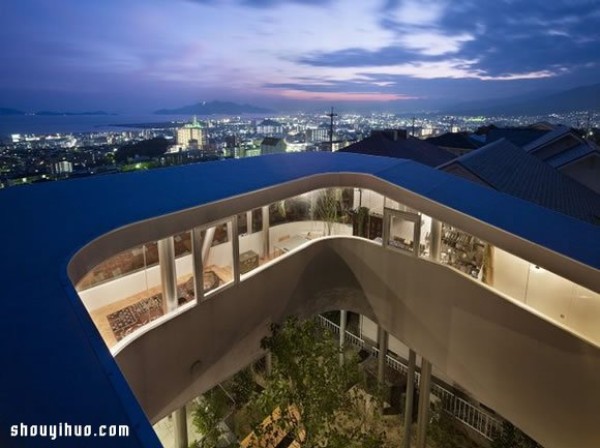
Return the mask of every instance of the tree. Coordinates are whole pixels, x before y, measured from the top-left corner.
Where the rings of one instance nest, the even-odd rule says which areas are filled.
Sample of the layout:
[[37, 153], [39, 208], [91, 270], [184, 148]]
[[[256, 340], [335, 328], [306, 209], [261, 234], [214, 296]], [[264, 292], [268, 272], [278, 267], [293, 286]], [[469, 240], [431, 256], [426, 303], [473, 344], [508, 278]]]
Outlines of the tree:
[[[333, 447], [368, 446], [383, 446], [381, 435], [367, 425], [368, 415], [357, 412], [357, 406], [365, 401], [365, 394], [349, 393], [350, 387], [361, 380], [357, 358], [347, 358], [343, 366], [339, 364], [339, 348], [333, 339], [313, 320], [301, 321], [296, 318], [290, 318], [282, 326], [272, 325], [272, 335], [264, 339], [261, 344], [264, 349], [270, 350], [273, 358], [273, 367], [265, 388], [253, 401], [257, 418], [254, 427], [258, 438], [266, 437], [278, 430], [287, 432], [297, 440], [302, 441], [302, 447], [324, 446]], [[265, 428], [263, 417], [273, 415], [274, 410], [279, 410], [273, 422]]]
[[203, 433], [203, 438], [198, 442], [191, 445], [200, 448], [216, 448], [222, 435], [222, 431], [219, 425], [231, 410], [231, 404], [227, 396], [221, 387], [217, 386], [203, 395], [199, 403], [193, 413], [193, 424], [202, 435]]
[[502, 426], [502, 430], [496, 434], [491, 444], [491, 448], [544, 448], [509, 422], [505, 421]]
[[337, 198], [336, 189], [334, 188], [326, 188], [317, 199], [316, 204], [316, 217], [325, 222], [326, 232], [327, 235], [331, 235], [333, 224], [337, 221], [339, 202]]
[[115, 155], [115, 161], [118, 163], [125, 163], [128, 159], [138, 157], [151, 158], [158, 157], [164, 154], [168, 148], [169, 144], [168, 140], [162, 137], [157, 137], [152, 139], [141, 141], [136, 143], [123, 146], [118, 149]]

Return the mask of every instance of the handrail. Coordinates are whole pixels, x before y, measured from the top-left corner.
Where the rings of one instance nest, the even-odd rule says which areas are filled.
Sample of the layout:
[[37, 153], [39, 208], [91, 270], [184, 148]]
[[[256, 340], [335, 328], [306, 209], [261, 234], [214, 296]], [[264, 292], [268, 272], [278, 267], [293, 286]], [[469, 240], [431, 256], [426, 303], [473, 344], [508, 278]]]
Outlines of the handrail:
[[[487, 439], [492, 440], [501, 430], [503, 421], [457, 396], [453, 392], [433, 382], [431, 392], [441, 400], [442, 409], [461, 423], [465, 425]], [[374, 357], [378, 356], [379, 349], [368, 345], [362, 338], [346, 330], [345, 333], [345, 340], [349, 342], [354, 346], [360, 349], [368, 348], [369, 354]], [[386, 354], [386, 364], [391, 368], [403, 374], [408, 373], [408, 366], [402, 361]], [[340, 326], [321, 315], [317, 315], [317, 319], [322, 326], [338, 336], [340, 332]], [[420, 382], [420, 373], [415, 371], [415, 378], [417, 387]]]

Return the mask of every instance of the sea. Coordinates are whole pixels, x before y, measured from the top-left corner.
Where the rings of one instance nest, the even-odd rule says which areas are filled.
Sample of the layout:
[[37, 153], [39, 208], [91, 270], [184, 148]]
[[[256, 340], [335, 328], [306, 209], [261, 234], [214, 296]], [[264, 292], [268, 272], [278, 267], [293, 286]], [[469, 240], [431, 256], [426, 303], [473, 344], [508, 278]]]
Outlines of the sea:
[[[191, 121], [192, 116], [186, 115], [128, 114], [119, 114], [117, 115], [71, 115], [67, 116], [59, 115], [0, 115], [0, 136], [9, 136], [13, 134], [44, 134], [67, 133], [77, 133], [119, 131], [130, 129], [140, 129], [140, 124], [174, 122], [181, 123]], [[211, 116], [210, 118], [214, 119], [219, 117]], [[199, 119], [206, 118], [198, 116]]]

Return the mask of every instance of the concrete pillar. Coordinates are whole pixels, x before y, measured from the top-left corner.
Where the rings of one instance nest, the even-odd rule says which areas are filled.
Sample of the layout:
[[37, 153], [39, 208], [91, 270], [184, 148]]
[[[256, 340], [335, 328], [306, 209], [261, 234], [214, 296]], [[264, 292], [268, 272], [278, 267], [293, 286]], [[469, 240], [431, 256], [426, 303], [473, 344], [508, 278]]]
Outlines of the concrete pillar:
[[339, 360], [341, 366], [344, 362], [344, 355], [345, 335], [347, 323], [347, 310], [340, 310], [340, 325], [339, 342], [340, 351]]
[[247, 224], [246, 222], [247, 231], [247, 235], [250, 235], [252, 232], [252, 211], [247, 211], [246, 214], [246, 218]]
[[163, 309], [166, 314], [176, 309], [178, 305], [177, 300], [177, 279], [175, 263], [175, 258], [174, 241], [173, 237], [168, 237], [157, 242], [161, 280], [163, 303]]
[[436, 261], [440, 261], [441, 257], [442, 241], [441, 243], [442, 231], [442, 224], [439, 220], [432, 219], [431, 230], [430, 237], [431, 235], [430, 256], [431, 260]]
[[229, 220], [227, 224], [228, 230], [228, 237], [232, 244], [233, 262], [233, 273], [234, 283], [239, 283], [240, 279], [240, 261], [239, 244], [237, 218], [235, 215], [230, 222]]
[[199, 301], [203, 300], [204, 294], [203, 269], [204, 264], [203, 261], [203, 245], [202, 230], [199, 228], [195, 228], [191, 230], [192, 253], [192, 265], [194, 280], [194, 297]]
[[173, 418], [175, 445], [176, 448], [188, 448], [189, 443], [188, 442], [187, 421], [186, 410], [185, 405], [178, 409], [173, 412]]
[[269, 206], [262, 206], [262, 222], [263, 230], [262, 228], [263, 238], [263, 257], [266, 258], [269, 256], [270, 252], [269, 230], [270, 226], [269, 219]]
[[417, 448], [425, 448], [426, 440], [426, 435], [430, 403], [429, 397], [431, 388], [431, 373], [432, 367], [430, 362], [423, 358], [422, 357], [421, 366], [421, 371], [419, 391], [418, 419], [417, 422]]
[[386, 359], [388, 348], [388, 333], [380, 326], [378, 326], [378, 347], [379, 351], [378, 358], [378, 362], [377, 379], [380, 386], [384, 385], [386, 364]]
[[233, 235], [232, 237], [233, 231], [233, 223], [235, 222], [236, 226], [237, 224], [237, 216], [233, 216], [230, 220], [226, 222], [227, 236], [227, 241], [232, 242], [232, 241]]
[[404, 438], [402, 444], [402, 448], [410, 448], [410, 444], [412, 424], [413, 406], [414, 397], [415, 379], [416, 357], [415, 351], [409, 349], [409, 353], [407, 377], [407, 384], [405, 394], [404, 429]]
[[203, 266], [207, 266], [209, 256], [215, 233], [216, 227], [212, 227], [206, 229], [205, 236], [204, 240], [202, 244], [202, 260]]

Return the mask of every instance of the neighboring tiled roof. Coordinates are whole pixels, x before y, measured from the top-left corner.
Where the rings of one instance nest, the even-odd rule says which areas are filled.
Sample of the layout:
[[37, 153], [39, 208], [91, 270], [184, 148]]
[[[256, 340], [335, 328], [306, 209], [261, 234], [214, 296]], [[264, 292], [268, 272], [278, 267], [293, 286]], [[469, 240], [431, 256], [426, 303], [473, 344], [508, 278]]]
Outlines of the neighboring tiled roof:
[[560, 168], [570, 163], [588, 155], [594, 153], [600, 155], [600, 148], [592, 143], [590, 142], [585, 142], [573, 148], [569, 149], [550, 158], [544, 161], [555, 168]]
[[524, 145], [520, 145], [528, 152], [537, 150], [539, 148], [559, 138], [572, 132], [572, 129], [568, 127], [562, 125], [558, 125], [552, 130], [542, 135], [536, 139]]
[[470, 138], [468, 134], [464, 133], [450, 133], [450, 132], [439, 136], [426, 139], [426, 141], [432, 144], [442, 147], [462, 149], [477, 149], [483, 145], [479, 142]]
[[356, 153], [390, 157], [408, 159], [433, 167], [434, 167], [452, 160], [455, 156], [447, 151], [425, 141], [413, 138], [393, 140], [382, 133], [377, 133], [369, 137], [340, 150], [339, 152]]
[[508, 140], [515, 145], [522, 147], [533, 141], [538, 139], [548, 133], [550, 131], [528, 128], [491, 128], [487, 134], [486, 141], [488, 144], [501, 139], [504, 138]]
[[458, 165], [463, 167], [480, 178], [494, 189], [529, 201], [579, 219], [596, 224], [600, 224], [600, 195], [558, 171], [536, 157], [517, 147], [504, 138], [478, 150], [472, 151], [438, 168], [443, 170]]

